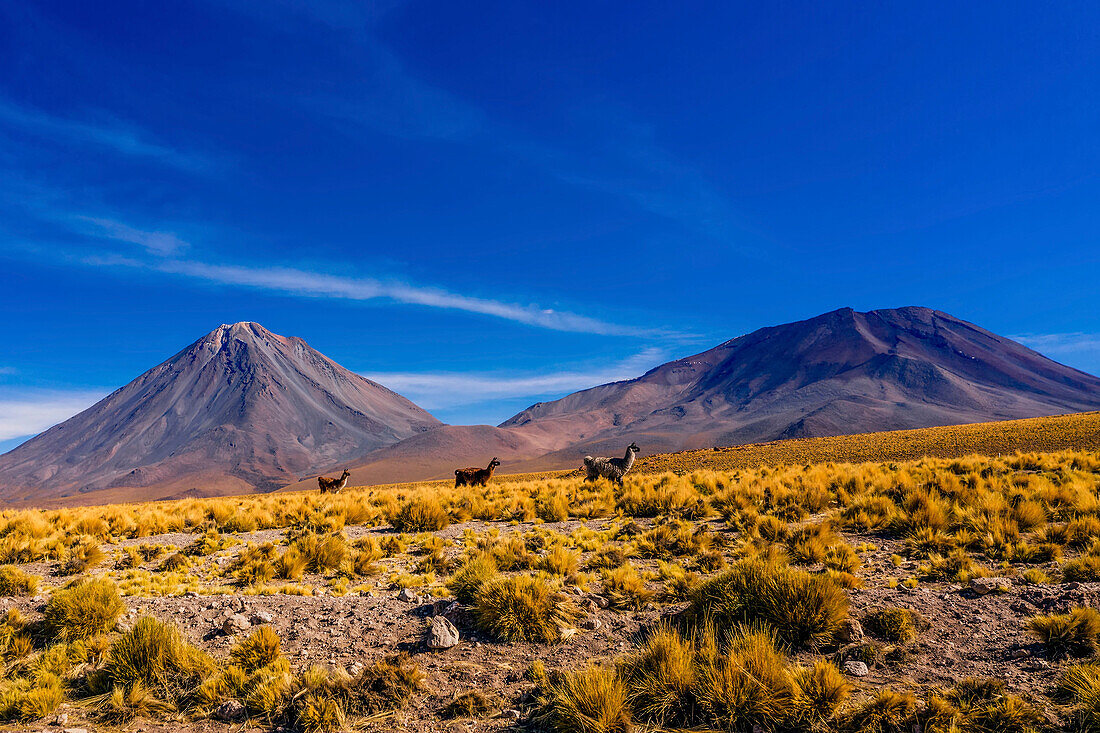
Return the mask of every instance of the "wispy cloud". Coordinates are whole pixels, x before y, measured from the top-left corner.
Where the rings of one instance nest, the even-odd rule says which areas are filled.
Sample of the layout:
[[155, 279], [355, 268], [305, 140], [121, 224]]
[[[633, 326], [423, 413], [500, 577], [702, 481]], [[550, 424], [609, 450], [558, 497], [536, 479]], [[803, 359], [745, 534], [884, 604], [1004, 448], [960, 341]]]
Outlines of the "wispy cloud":
[[102, 392], [78, 391], [80, 392], [31, 392], [10, 396], [0, 396], [0, 441], [8, 440], [37, 434], [87, 408], [105, 396]]
[[450, 408], [509, 398], [526, 397], [533, 399], [551, 395], [561, 395], [607, 383], [635, 378], [670, 358], [664, 349], [653, 347], [612, 365], [593, 369], [568, 369], [542, 374], [522, 374], [498, 372], [373, 372], [362, 375], [404, 395], [428, 409]]
[[207, 167], [210, 163], [204, 157], [191, 153], [186, 153], [155, 141], [151, 135], [130, 124], [104, 114], [95, 120], [70, 118], [51, 114], [44, 111], [18, 104], [10, 100], [0, 98], [0, 126], [18, 129], [24, 133], [56, 142], [98, 146], [128, 156], [153, 159], [165, 165], [192, 172]]
[[1079, 369], [1095, 374], [1100, 374], [1100, 333], [1076, 332], [1039, 334], [1032, 333], [1015, 335], [1011, 338], [1045, 355]]
[[354, 301], [384, 299], [400, 303], [461, 311], [491, 316], [532, 326], [560, 331], [609, 335], [638, 336], [674, 335], [670, 332], [624, 326], [570, 312], [463, 295], [440, 288], [366, 278], [352, 278], [287, 267], [256, 267], [215, 264], [187, 260], [165, 259], [146, 261], [116, 256], [106, 257], [84, 257], [84, 263], [99, 266], [117, 266], [137, 268], [190, 278], [216, 284], [250, 288], [292, 296]]
[[85, 224], [86, 234], [138, 245], [153, 254], [164, 256], [175, 254], [187, 248], [189, 245], [172, 232], [143, 230], [113, 219], [82, 216], [74, 217], [77, 222]]
[[1020, 342], [1041, 353], [1056, 354], [1087, 352], [1100, 350], [1100, 333], [1069, 332], [1067, 333], [1037, 334], [1023, 334], [1012, 336], [1012, 339]]
[[18, 373], [18, 371], [15, 367], [7, 366], [0, 366], [0, 375], [13, 375]]

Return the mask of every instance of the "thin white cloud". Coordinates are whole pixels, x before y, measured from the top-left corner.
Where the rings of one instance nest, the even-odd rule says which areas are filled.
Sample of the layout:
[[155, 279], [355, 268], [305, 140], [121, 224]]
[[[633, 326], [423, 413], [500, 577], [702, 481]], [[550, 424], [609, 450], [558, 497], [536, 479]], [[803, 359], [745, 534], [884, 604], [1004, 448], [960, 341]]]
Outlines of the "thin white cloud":
[[217, 284], [251, 288], [293, 296], [355, 301], [386, 299], [401, 303], [462, 311], [490, 316], [551, 330], [608, 335], [657, 336], [679, 335], [655, 329], [641, 329], [619, 325], [570, 312], [462, 295], [439, 288], [361, 278], [337, 276], [288, 267], [255, 267], [212, 264], [188, 260], [166, 259], [148, 262], [122, 257], [90, 257], [83, 260], [86, 264], [101, 266], [125, 266], [171, 274]]
[[91, 406], [105, 396], [103, 392], [76, 391], [72, 392], [33, 392], [7, 397], [0, 397], [0, 441], [13, 439], [37, 434]]
[[13, 375], [18, 373], [18, 371], [15, 367], [7, 366], [0, 366], [0, 375]]
[[106, 118], [100, 121], [77, 120], [54, 115], [0, 98], [0, 124], [52, 141], [90, 145], [107, 148], [124, 155], [143, 158], [154, 159], [163, 164], [185, 170], [195, 170], [207, 167], [208, 162], [200, 156], [182, 152], [153, 141], [149, 135], [133, 126], [113, 118]]
[[366, 377], [402, 394], [428, 409], [451, 408], [496, 400], [523, 397], [533, 399], [550, 395], [562, 395], [607, 383], [635, 378], [668, 359], [667, 351], [653, 346], [630, 358], [606, 367], [586, 370], [575, 369], [543, 374], [428, 372], [381, 372], [363, 373]]
[[1037, 334], [1022, 334], [1010, 337], [1041, 353], [1054, 354], [1067, 354], [1096, 351], [1100, 351], [1100, 333], [1069, 332], [1067, 333]]
[[1022, 334], [1011, 336], [1011, 338], [1059, 362], [1092, 374], [1100, 374], [1100, 333], [1074, 332], [1035, 334]]
[[138, 245], [153, 254], [164, 256], [175, 254], [187, 248], [188, 244], [173, 233], [164, 231], [152, 231], [135, 228], [116, 220], [86, 216], [79, 216], [75, 219], [90, 225], [88, 232], [94, 236], [99, 236], [114, 240]]

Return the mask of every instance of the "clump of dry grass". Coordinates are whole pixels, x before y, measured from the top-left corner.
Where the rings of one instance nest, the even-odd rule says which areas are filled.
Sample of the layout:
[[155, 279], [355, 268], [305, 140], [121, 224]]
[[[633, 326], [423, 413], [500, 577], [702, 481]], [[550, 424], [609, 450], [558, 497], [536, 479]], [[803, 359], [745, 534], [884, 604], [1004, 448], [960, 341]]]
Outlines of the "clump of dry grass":
[[602, 589], [612, 608], [623, 610], [629, 609], [640, 610], [654, 597], [655, 592], [647, 587], [644, 579], [640, 576], [632, 565], [628, 564], [611, 570], [603, 570], [602, 575]]
[[496, 562], [492, 555], [485, 552], [479, 552], [464, 562], [460, 568], [447, 582], [447, 587], [459, 602], [466, 604], [473, 603], [483, 585], [498, 575]]
[[571, 624], [580, 615], [574, 604], [543, 581], [532, 576], [521, 575], [509, 577], [500, 577], [486, 582], [477, 592], [473, 608], [477, 625], [481, 630], [502, 641], [528, 641], [548, 643], [558, 641], [561, 637], [561, 630]]
[[863, 627], [872, 634], [888, 642], [899, 644], [906, 644], [917, 638], [920, 628], [924, 627], [927, 623], [920, 614], [909, 609], [895, 607], [878, 609], [871, 612], [863, 617]]
[[1031, 634], [1042, 641], [1052, 656], [1059, 657], [1069, 655], [1079, 657], [1087, 656], [1097, 651], [1100, 634], [1100, 611], [1086, 607], [1078, 607], [1065, 614], [1038, 615], [1030, 618], [1028, 630]]
[[539, 728], [557, 733], [630, 733], [633, 729], [625, 687], [613, 668], [591, 666], [578, 671], [563, 673], [551, 681], [549, 689], [544, 691], [545, 703], [538, 716]]
[[723, 573], [702, 583], [696, 592], [687, 615], [698, 623], [712, 622], [720, 626], [732, 626], [745, 623], [765, 625], [774, 630], [786, 644], [802, 647], [829, 643], [847, 615], [848, 599], [843, 590], [827, 577], [807, 573], [783, 566], [755, 561], [740, 561]]
[[60, 575], [73, 575], [85, 572], [103, 561], [106, 557], [98, 542], [90, 537], [82, 537], [67, 550], [63, 561], [57, 570]]
[[841, 723], [841, 729], [853, 733], [894, 733], [907, 729], [907, 725], [914, 720], [917, 710], [917, 699], [910, 693], [901, 693], [890, 690], [882, 690], [869, 700], [847, 712]]
[[26, 573], [13, 565], [0, 566], [0, 596], [9, 596], [32, 595], [36, 592], [41, 578]]
[[236, 643], [230, 652], [230, 656], [234, 663], [247, 672], [253, 672], [276, 662], [281, 656], [281, 642], [275, 631], [269, 625], [263, 625], [252, 630], [250, 634]]
[[124, 609], [123, 603], [114, 584], [106, 579], [105, 580], [77, 581], [62, 589], [55, 591], [49, 599], [44, 610], [43, 619], [45, 627], [53, 637], [66, 641], [86, 639], [112, 630]]
[[484, 717], [500, 708], [500, 701], [496, 696], [480, 690], [471, 690], [456, 696], [443, 710], [443, 717], [448, 718], [463, 718]]
[[53, 712], [62, 703], [64, 696], [61, 679], [57, 675], [47, 672], [41, 672], [32, 679], [20, 678], [3, 683], [0, 687], [0, 720], [18, 720], [26, 722], [41, 719]]
[[540, 568], [551, 574], [561, 576], [572, 576], [577, 572], [579, 564], [579, 553], [562, 545], [558, 544], [553, 546], [541, 560], [539, 564]]
[[115, 639], [110, 648], [105, 665], [89, 683], [91, 687], [128, 697], [136, 684], [150, 692], [160, 702], [177, 706], [215, 670], [216, 665], [208, 655], [187, 643], [176, 626], [148, 617], [141, 617], [131, 630]]
[[398, 532], [424, 532], [437, 531], [449, 526], [450, 520], [446, 510], [438, 499], [434, 497], [419, 497], [408, 501], [401, 505], [389, 518], [391, 524]]

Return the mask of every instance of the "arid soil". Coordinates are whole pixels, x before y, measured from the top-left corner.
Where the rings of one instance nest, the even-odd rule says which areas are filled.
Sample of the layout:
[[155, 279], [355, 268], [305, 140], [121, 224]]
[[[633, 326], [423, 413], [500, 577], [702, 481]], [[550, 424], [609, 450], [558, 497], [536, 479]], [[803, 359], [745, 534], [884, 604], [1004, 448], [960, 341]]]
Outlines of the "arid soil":
[[[480, 636], [462, 610], [447, 612], [459, 627], [462, 640], [454, 649], [429, 651], [423, 642], [430, 618], [450, 604], [415, 588], [418, 599], [403, 600], [386, 579], [389, 572], [413, 565], [415, 558], [406, 554], [380, 561], [384, 568], [370, 588], [334, 597], [319, 576], [304, 581], [315, 581], [320, 595], [250, 595], [238, 591], [207, 593], [225, 589], [224, 579], [174, 597], [127, 597], [126, 625], [145, 613], [180, 625], [191, 642], [224, 660], [234, 637], [222, 630], [226, 620], [235, 613], [274, 627], [293, 666], [340, 665], [351, 670], [397, 652], [410, 655], [427, 675], [426, 690], [397, 712], [355, 724], [371, 731], [473, 731], [511, 729], [528, 714], [533, 704], [524, 672], [532, 660], [541, 659], [550, 669], [577, 669], [591, 660], [612, 659], [629, 653], [642, 633], [666, 616], [674, 616], [685, 604], [650, 605], [640, 612], [607, 609], [597, 579], [584, 591], [570, 589], [587, 616], [574, 635], [559, 644], [498, 643]], [[877, 546], [862, 553], [867, 587], [849, 590], [852, 616], [858, 619], [877, 607], [898, 606], [918, 611], [929, 624], [900, 660], [875, 662], [866, 677], [851, 679], [867, 695], [884, 686], [919, 691], [971, 676], [1003, 678], [1010, 691], [1030, 697], [1050, 686], [1058, 668], [1026, 632], [1026, 619], [1040, 611], [1064, 611], [1075, 605], [1098, 605], [1100, 584], [1009, 585], [1005, 591], [980, 595], [958, 584], [920, 582], [917, 588], [885, 588], [885, 578], [906, 576], [915, 563], [894, 567], [888, 558], [898, 549], [880, 538], [844, 534], [853, 547], [867, 541]], [[527, 533], [537, 528], [565, 535], [582, 526], [603, 531], [612, 519], [583, 522], [493, 524], [475, 522], [453, 525], [435, 534], [457, 541], [467, 532]], [[498, 712], [485, 718], [444, 720], [440, 712], [456, 695], [471, 690], [492, 691], [499, 699]], [[79, 705], [67, 703], [44, 722], [2, 730], [102, 729]], [[126, 728], [135, 731], [236, 731], [261, 729], [208, 721], [138, 721]], [[278, 541], [283, 532], [271, 530], [241, 535], [243, 542], [211, 555], [192, 575], [226, 566], [247, 542]], [[14, 607], [33, 618], [46, 600], [49, 588], [34, 598], [0, 598], [0, 612]], [[110, 559], [122, 545], [155, 543], [183, 547], [196, 537], [179, 533], [135, 540], [105, 547]], [[45, 575], [48, 585], [62, 584], [46, 563], [25, 566], [26, 570]], [[372, 533], [390, 535], [389, 530], [347, 527], [350, 540]], [[445, 551], [456, 560], [464, 550], [458, 541]], [[639, 570], [655, 569], [655, 561], [633, 559]], [[713, 531], [735, 535], [717, 520], [707, 523]], [[648, 583], [655, 591], [661, 584], [652, 578]], [[809, 660], [815, 655], [804, 651], [798, 656]]]

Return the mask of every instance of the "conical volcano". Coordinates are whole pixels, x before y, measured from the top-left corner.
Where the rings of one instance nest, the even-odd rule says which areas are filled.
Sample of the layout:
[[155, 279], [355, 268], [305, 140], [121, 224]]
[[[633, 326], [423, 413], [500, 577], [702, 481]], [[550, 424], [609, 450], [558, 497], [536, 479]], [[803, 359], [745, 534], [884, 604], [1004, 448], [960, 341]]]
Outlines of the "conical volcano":
[[406, 398], [333, 362], [298, 338], [278, 336], [254, 322], [223, 325], [81, 413], [30, 440], [0, 458], [0, 496], [9, 500], [49, 499], [105, 489], [160, 487], [160, 491], [135, 492], [133, 496], [200, 495], [271, 489], [440, 425], [439, 421]]

